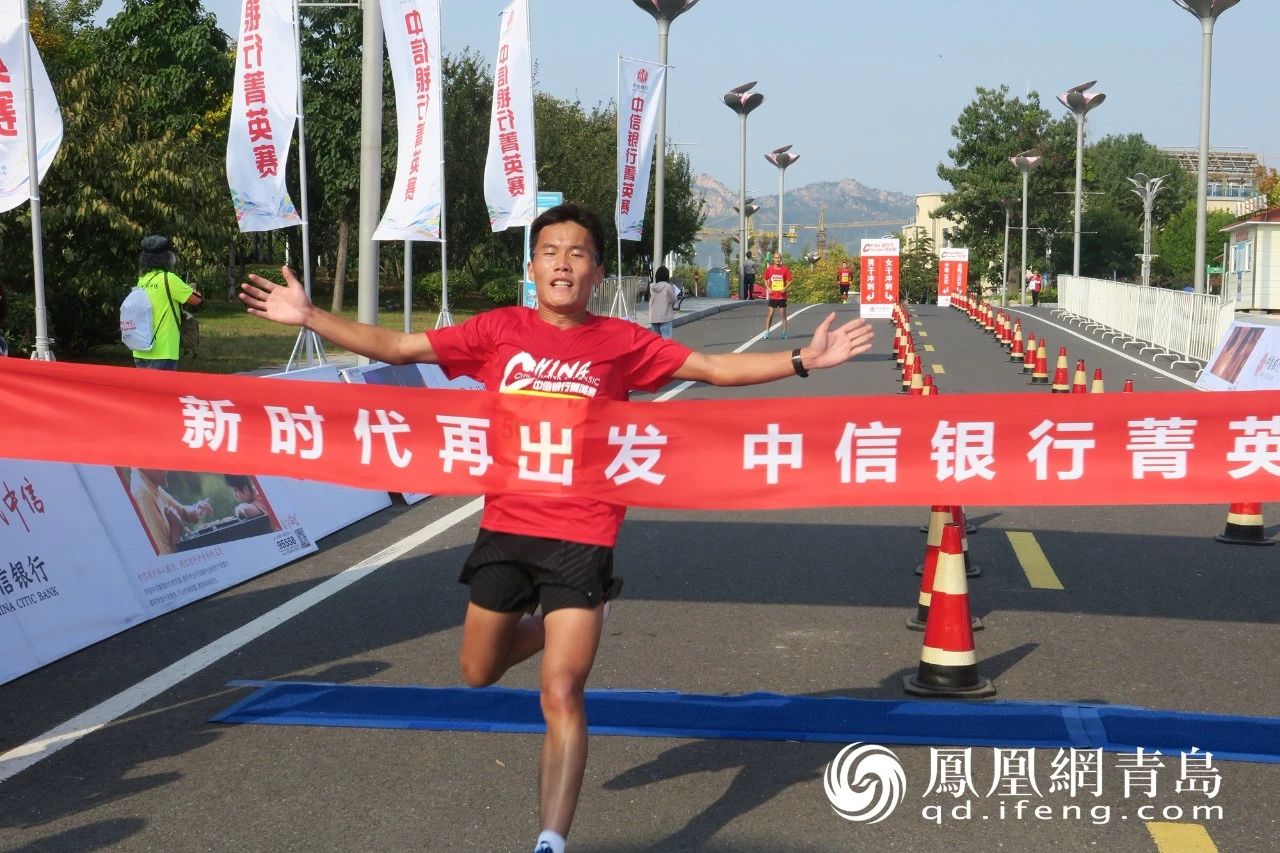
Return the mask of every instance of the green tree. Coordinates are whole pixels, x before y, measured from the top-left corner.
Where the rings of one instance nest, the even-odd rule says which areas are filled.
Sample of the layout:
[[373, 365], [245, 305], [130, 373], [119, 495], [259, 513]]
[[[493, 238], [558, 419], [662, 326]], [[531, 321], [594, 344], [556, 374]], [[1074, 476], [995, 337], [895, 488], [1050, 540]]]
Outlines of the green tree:
[[[1033, 90], [1025, 99], [1011, 96], [1006, 85], [997, 89], [977, 88], [977, 97], [962, 110], [951, 130], [956, 143], [948, 152], [951, 163], [938, 165], [937, 174], [952, 186], [935, 215], [959, 222], [952, 243], [969, 248], [974, 277], [994, 282], [999, 280], [1003, 247], [1004, 210], [1000, 198], [1021, 198], [1021, 176], [1008, 160], [1013, 154], [1034, 148], [1041, 150], [1043, 159], [1029, 181], [1029, 208], [1032, 224], [1058, 227], [1069, 221], [1069, 196], [1061, 195], [1074, 187], [1075, 126], [1073, 118], [1053, 119]], [[1040, 238], [1033, 232], [1028, 234], [1036, 240], [1029, 248], [1030, 255], [1041, 254]], [[1012, 226], [1019, 227], [1019, 214], [1015, 211]], [[1011, 257], [1018, 257], [1011, 243]]]
[[1151, 178], [1166, 176], [1161, 192], [1156, 198], [1153, 210], [1153, 229], [1162, 225], [1194, 197], [1195, 183], [1191, 176], [1179, 167], [1175, 159], [1161, 152], [1139, 133], [1106, 136], [1087, 148], [1085, 158], [1086, 187], [1099, 193], [1086, 197], [1085, 206], [1090, 207], [1100, 200], [1109, 202], [1141, 226], [1144, 206], [1127, 179], [1142, 173]]
[[[1181, 287], [1191, 284], [1194, 279], [1194, 273], [1196, 204], [1193, 198], [1166, 223], [1153, 238], [1153, 251], [1157, 256], [1153, 264], [1152, 282], [1162, 286]], [[1208, 252], [1210, 259], [1218, 253], [1214, 247], [1224, 242], [1221, 229], [1232, 223], [1236, 217], [1226, 211], [1210, 211], [1207, 218]]]
[[924, 304], [936, 300], [937, 286], [938, 260], [932, 239], [923, 235], [908, 242], [904, 235], [898, 234], [904, 249], [900, 258], [900, 298], [907, 302]]

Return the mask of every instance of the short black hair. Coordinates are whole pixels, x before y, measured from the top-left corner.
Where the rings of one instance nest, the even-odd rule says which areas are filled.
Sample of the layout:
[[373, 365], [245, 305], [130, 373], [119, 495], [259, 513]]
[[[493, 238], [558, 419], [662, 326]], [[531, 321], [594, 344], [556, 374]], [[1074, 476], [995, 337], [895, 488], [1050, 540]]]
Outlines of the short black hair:
[[171, 242], [166, 236], [153, 234], [143, 237], [140, 244], [141, 250], [139, 256], [139, 270], [144, 273], [153, 270], [172, 270], [176, 263], [176, 255]]
[[669, 281], [670, 273], [667, 267], [664, 265], [657, 268], [654, 273], [654, 281]]
[[251, 491], [255, 491], [251, 478], [247, 475], [225, 474], [224, 477], [228, 486], [233, 489], [242, 489]]
[[550, 208], [535, 218], [530, 227], [530, 247], [536, 247], [541, 230], [546, 226], [572, 222], [578, 224], [588, 231], [594, 244], [594, 258], [597, 266], [603, 266], [604, 227], [599, 217], [591, 210], [583, 206], [571, 203], [567, 203]]

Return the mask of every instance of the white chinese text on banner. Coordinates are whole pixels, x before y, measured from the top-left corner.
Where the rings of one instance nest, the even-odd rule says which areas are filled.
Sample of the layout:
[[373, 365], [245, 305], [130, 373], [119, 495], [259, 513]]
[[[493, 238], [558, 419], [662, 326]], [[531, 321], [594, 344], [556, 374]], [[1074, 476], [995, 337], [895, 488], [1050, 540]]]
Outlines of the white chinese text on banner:
[[28, 149], [25, 103], [26, 81], [23, 72], [23, 48], [30, 43], [35, 115], [38, 179], [43, 179], [62, 142], [63, 123], [50, 81], [34, 44], [21, 22], [19, 0], [0, 0], [0, 213], [13, 209], [30, 199]]
[[292, 25], [290, 0], [242, 0], [241, 22], [237, 51], [226, 160], [227, 176], [239, 230], [245, 232], [272, 230], [301, 224], [300, 217], [286, 190], [285, 170], [297, 112], [298, 91], [296, 42]]
[[439, 0], [381, 0], [381, 9], [396, 98], [398, 134], [398, 156], [396, 176], [386, 210], [373, 236], [374, 240], [408, 240], [437, 241], [441, 240], [443, 128]]
[[501, 14], [499, 46], [495, 65], [489, 141], [484, 180], [484, 192], [492, 230], [500, 231], [513, 226], [529, 225], [536, 216], [536, 166], [534, 144], [532, 69], [527, 0], [514, 0]]
[[888, 318], [892, 316], [892, 309], [899, 299], [899, 268], [900, 242], [896, 237], [895, 238], [863, 239], [861, 243], [860, 316], [864, 318]]
[[654, 63], [620, 57], [618, 66], [619, 80], [617, 175], [618, 187], [615, 211], [615, 220], [619, 239], [641, 240], [650, 173], [656, 140], [656, 129], [659, 107], [665, 82], [666, 67]]

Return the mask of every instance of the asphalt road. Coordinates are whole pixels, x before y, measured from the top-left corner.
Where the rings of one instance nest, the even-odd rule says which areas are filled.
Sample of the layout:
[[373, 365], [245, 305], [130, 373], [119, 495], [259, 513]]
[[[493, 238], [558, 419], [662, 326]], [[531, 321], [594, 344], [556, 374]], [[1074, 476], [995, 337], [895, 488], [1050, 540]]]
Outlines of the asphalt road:
[[[445, 497], [386, 510], [322, 541], [320, 553], [95, 645], [0, 688], [0, 764], [66, 722], [182, 661], [168, 688], [123, 713], [91, 715], [70, 728], [65, 748], [0, 781], [0, 849], [29, 851], [175, 851], [528, 850], [537, 831], [535, 775], [540, 736], [529, 735], [209, 724], [206, 719], [246, 695], [235, 678], [393, 684], [454, 685], [466, 588], [453, 582], [479, 520], [470, 498]], [[1275, 664], [1277, 549], [1222, 546], [1212, 540], [1225, 523], [1225, 506], [971, 507], [973, 557], [985, 573], [970, 583], [972, 607], [987, 623], [976, 636], [980, 672], [995, 681], [1001, 699], [1109, 703], [1227, 714], [1280, 716]], [[972, 791], [959, 798], [927, 791], [937, 765], [928, 746], [892, 746], [908, 782], [903, 806], [878, 824], [849, 823], [832, 812], [821, 777], [840, 745], [596, 736], [571, 842], [573, 850], [841, 850], [1261, 851], [1277, 848], [1280, 765], [1215, 761], [1221, 787], [1215, 798], [1175, 790], [1179, 759], [1166, 756], [1156, 795], [1126, 788], [1114, 754], [1106, 754], [1099, 795], [1048, 792], [1053, 748], [1034, 751], [1041, 798], [990, 795], [996, 754], [989, 748], [970, 749]], [[632, 511], [618, 545], [618, 567], [627, 589], [608, 622], [591, 686], [734, 694], [753, 692], [902, 699], [901, 677], [915, 670], [922, 638], [902, 624], [914, 608], [927, 507], [753, 513]], [[944, 393], [1000, 391], [1042, 395], [989, 337], [950, 308], [914, 307], [916, 340]], [[846, 367], [751, 389], [689, 388], [680, 399], [892, 394], [900, 378], [891, 368], [889, 323], [878, 321], [876, 351]], [[1021, 313], [1030, 329], [1104, 373], [1109, 393], [1131, 377], [1139, 391], [1186, 388], [1192, 373], [1174, 374], [1072, 334], [1043, 307]], [[760, 332], [764, 305], [746, 304], [679, 326], [677, 338], [708, 351], [734, 351]], [[384, 550], [392, 550], [351, 584], [221, 656], [191, 657]], [[1062, 589], [1033, 587], [1006, 534], [1033, 534]], [[799, 346], [828, 309], [812, 308], [794, 316], [791, 340], [755, 341], [753, 351]], [[537, 667], [526, 663], [503, 679], [507, 686], [536, 687]], [[1203, 804], [1222, 807], [1219, 815], [1192, 815]]]

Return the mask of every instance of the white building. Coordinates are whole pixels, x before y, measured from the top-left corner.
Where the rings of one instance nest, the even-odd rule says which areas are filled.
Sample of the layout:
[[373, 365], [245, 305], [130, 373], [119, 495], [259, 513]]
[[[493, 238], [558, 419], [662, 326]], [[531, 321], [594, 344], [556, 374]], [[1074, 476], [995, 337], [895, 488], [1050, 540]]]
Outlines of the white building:
[[1235, 298], [1238, 310], [1250, 311], [1280, 312], [1280, 208], [1270, 208], [1222, 229], [1229, 237], [1228, 255], [1223, 292]]

